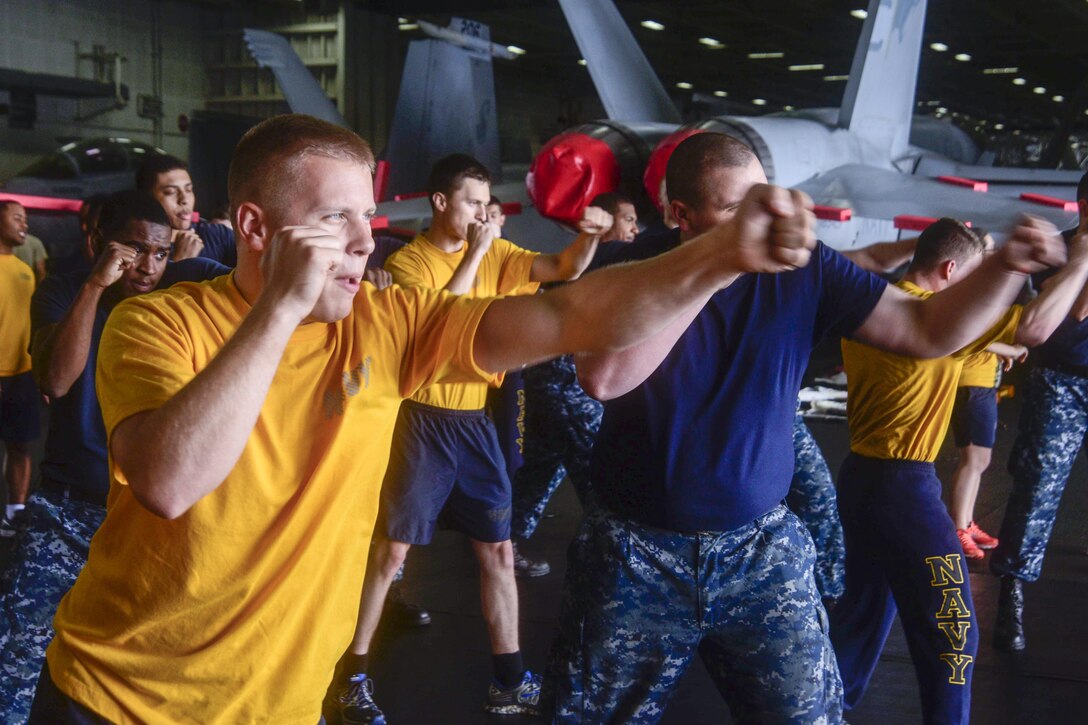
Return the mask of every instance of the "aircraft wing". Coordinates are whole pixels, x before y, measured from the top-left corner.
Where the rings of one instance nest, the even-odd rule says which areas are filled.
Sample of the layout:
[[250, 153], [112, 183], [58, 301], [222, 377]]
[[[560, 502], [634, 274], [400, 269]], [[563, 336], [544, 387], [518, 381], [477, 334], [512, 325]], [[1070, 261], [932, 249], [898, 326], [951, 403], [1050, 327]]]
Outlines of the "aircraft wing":
[[271, 69], [281, 89], [292, 112], [308, 114], [343, 127], [349, 126], [336, 107], [327, 97], [315, 78], [285, 38], [269, 31], [247, 28], [243, 32], [244, 39], [251, 55], [260, 67]]
[[799, 189], [809, 194], [817, 205], [851, 209], [854, 218], [849, 222], [819, 223], [818, 235], [837, 249], [860, 247], [878, 241], [886, 241], [895, 237], [894, 219], [907, 215], [931, 218], [947, 216], [971, 222], [973, 226], [991, 230], [999, 242], [1021, 214], [1032, 214], [1049, 220], [1061, 230], [1073, 225], [1077, 217], [1076, 213], [988, 193], [977, 192], [922, 177], [906, 175], [895, 171], [860, 165], [844, 165], [797, 185]]

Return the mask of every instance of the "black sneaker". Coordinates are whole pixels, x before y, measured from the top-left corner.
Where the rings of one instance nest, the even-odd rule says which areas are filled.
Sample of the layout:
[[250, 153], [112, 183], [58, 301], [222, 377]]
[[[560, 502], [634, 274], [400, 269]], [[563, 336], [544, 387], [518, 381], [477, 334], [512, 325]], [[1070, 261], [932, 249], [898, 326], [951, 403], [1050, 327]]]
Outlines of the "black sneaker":
[[513, 566], [515, 575], [521, 577], [534, 577], [543, 576], [550, 573], [550, 565], [544, 560], [536, 561], [530, 559], [519, 553], [516, 543], [512, 544], [513, 550]]
[[382, 712], [373, 700], [373, 681], [364, 674], [357, 674], [350, 677], [347, 685], [342, 688], [335, 698], [335, 703], [340, 715], [342, 725], [386, 725], [386, 720]]
[[526, 670], [520, 683], [512, 687], [504, 689], [496, 682], [492, 682], [489, 688], [485, 709], [489, 713], [497, 715], [522, 715], [539, 716], [541, 712], [539, 704], [542, 682], [542, 677]]
[[0, 538], [6, 539], [15, 537], [18, 531], [16, 523], [5, 516], [0, 517]]

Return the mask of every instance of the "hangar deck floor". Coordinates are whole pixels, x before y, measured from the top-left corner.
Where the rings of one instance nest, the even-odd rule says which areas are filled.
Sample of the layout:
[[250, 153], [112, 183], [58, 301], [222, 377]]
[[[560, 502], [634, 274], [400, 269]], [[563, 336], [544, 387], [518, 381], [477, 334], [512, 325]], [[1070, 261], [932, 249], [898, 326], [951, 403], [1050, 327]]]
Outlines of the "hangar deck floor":
[[[981, 630], [981, 644], [974, 671], [972, 722], [987, 725], [1088, 722], [1088, 620], [1088, 499], [1084, 484], [1088, 479], [1088, 461], [1080, 456], [1070, 480], [1047, 555], [1043, 578], [1025, 587], [1027, 650], [1015, 655], [995, 651], [991, 645], [998, 580], [988, 573], [988, 559], [970, 564], [971, 583]], [[440, 532], [431, 546], [410, 552], [407, 577], [411, 599], [432, 612], [432, 626], [409, 632], [382, 629], [371, 655], [377, 698], [390, 723], [419, 725], [488, 722], [481, 708], [490, 673], [486, 631], [480, 612], [475, 561], [467, 540], [453, 532]], [[569, 484], [563, 484], [551, 505], [557, 517], [543, 522], [524, 552], [550, 561], [553, 573], [544, 577], [519, 580], [522, 647], [530, 667], [542, 667], [557, 626], [566, 547], [577, 527], [581, 510]], [[846, 715], [851, 725], [904, 725], [922, 722], [918, 691], [905, 640], [897, 622], [862, 705]], [[982, 528], [997, 535], [1011, 483], [1004, 466], [1015, 434], [1020, 399], [1002, 402], [993, 468], [985, 475], [975, 515]], [[731, 722], [728, 711], [700, 661], [693, 663], [662, 722], [668, 725], [699, 725]], [[849, 450], [845, 423], [817, 421], [809, 424], [834, 472]], [[942, 480], [949, 481], [955, 465], [955, 449], [948, 442], [937, 464]]]

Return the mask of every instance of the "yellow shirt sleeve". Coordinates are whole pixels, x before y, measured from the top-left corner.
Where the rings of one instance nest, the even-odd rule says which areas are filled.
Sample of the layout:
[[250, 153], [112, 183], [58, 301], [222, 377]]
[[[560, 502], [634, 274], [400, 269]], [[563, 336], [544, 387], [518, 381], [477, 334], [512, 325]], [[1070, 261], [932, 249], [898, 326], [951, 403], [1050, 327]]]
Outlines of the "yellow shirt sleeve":
[[391, 275], [395, 283], [404, 286], [414, 287], [437, 288], [436, 281], [433, 273], [414, 250], [405, 247], [392, 254], [385, 262], [384, 267]]
[[497, 284], [498, 294], [503, 295], [518, 295], [535, 293], [541, 284], [531, 280], [531, 274], [532, 266], [539, 254], [519, 247], [502, 238], [493, 240], [492, 246], [499, 254], [501, 259]]

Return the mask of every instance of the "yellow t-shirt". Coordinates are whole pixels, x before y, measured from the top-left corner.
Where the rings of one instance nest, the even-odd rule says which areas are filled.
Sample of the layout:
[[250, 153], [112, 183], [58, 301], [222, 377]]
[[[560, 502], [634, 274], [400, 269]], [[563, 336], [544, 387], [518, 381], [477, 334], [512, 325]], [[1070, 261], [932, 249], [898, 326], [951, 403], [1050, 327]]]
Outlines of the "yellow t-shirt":
[[[539, 254], [521, 248], [504, 239], [496, 238], [480, 263], [474, 285], [465, 296], [470, 298], [493, 297], [500, 295], [529, 294], [536, 292], [540, 284], [530, 280], [532, 264]], [[466, 244], [456, 253], [445, 252], [431, 243], [422, 234], [388, 258], [384, 266], [391, 274], [395, 282], [403, 286], [442, 289], [449, 281], [465, 256]], [[440, 384], [421, 389], [411, 400], [436, 407], [454, 410], [479, 410], [485, 407], [487, 384]]]
[[984, 350], [970, 356], [964, 361], [958, 385], [960, 387], [969, 387], [996, 388], [1000, 380], [1000, 365], [998, 356], [993, 353]]
[[[873, 458], [933, 462], [940, 450], [952, 413], [957, 385], [964, 359], [995, 342], [1011, 343], [1023, 312], [1022, 306], [1013, 306], [988, 332], [971, 344], [948, 357], [929, 359], [910, 358], [875, 349], [853, 340], [843, 339], [842, 348], [848, 388], [848, 418], [852, 452]], [[902, 280], [896, 285], [909, 294], [925, 298], [933, 293]]]
[[[489, 301], [394, 286], [382, 291], [363, 284], [350, 315], [339, 323], [301, 325], [289, 342], [246, 448], [226, 481], [174, 521], [157, 518], [136, 501], [122, 472], [111, 462], [112, 479], [106, 519], [92, 541], [87, 563], [55, 616], [56, 636], [46, 653], [52, 677], [61, 691], [112, 721], [160, 723], [316, 723], [335, 664], [350, 643], [397, 412], [403, 398], [436, 381], [490, 379], [475, 363], [471, 344]], [[250, 310], [229, 275], [201, 284], [184, 284], [124, 302], [113, 311], [101, 339], [96, 385], [108, 433], [132, 414], [161, 407], [211, 361]]]
[[35, 275], [32, 269], [13, 254], [1, 254], [0, 259], [0, 377], [6, 377], [28, 372], [31, 368], [31, 360], [28, 350], [31, 329], [30, 304], [35, 288]]

